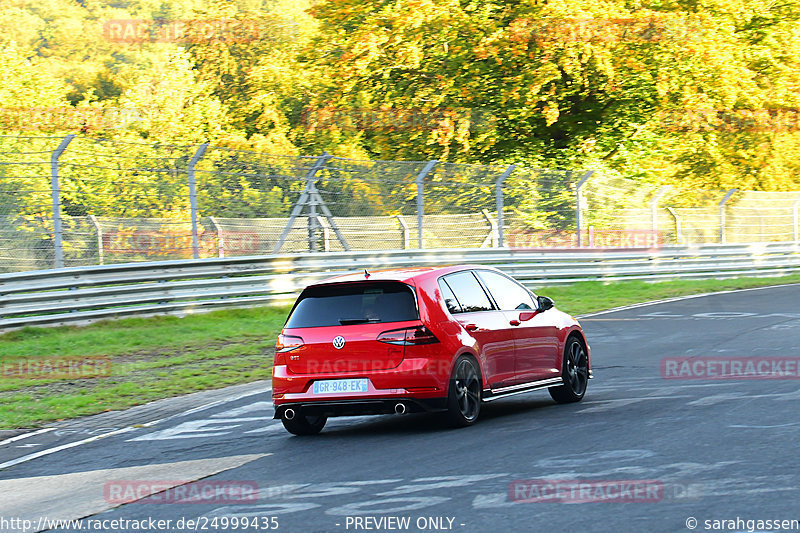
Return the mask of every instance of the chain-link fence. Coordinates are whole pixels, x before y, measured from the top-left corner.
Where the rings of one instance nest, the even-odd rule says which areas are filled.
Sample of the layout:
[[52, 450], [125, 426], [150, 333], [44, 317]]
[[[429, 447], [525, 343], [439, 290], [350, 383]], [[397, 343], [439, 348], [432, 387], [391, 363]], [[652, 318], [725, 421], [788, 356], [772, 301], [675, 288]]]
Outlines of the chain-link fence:
[[309, 157], [272, 155], [213, 146], [171, 146], [81, 138], [0, 136], [0, 268], [2, 272], [124, 262], [323, 251], [471, 247], [551, 248], [634, 248], [727, 242], [797, 241], [800, 192], [702, 191], [664, 187], [591, 171], [458, 164], [433, 161], [358, 161], [324, 154]]

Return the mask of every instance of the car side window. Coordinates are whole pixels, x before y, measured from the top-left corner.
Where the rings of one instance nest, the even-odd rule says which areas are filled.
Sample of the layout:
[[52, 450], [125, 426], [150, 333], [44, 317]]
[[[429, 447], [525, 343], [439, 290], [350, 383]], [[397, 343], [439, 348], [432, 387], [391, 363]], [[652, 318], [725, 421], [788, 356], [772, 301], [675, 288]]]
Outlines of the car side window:
[[537, 308], [532, 296], [524, 287], [511, 279], [496, 272], [479, 270], [478, 275], [488, 289], [497, 304], [501, 310], [533, 310]]
[[442, 296], [445, 304], [449, 312], [453, 314], [462, 312], [462, 308], [454, 294], [451, 289], [447, 283], [444, 279], [439, 279], [438, 282]]
[[460, 304], [461, 308], [461, 312], [468, 312], [492, 310], [493, 306], [487, 295], [475, 276], [470, 271], [454, 273], [444, 277], [445, 282], [451, 289], [455, 297]]

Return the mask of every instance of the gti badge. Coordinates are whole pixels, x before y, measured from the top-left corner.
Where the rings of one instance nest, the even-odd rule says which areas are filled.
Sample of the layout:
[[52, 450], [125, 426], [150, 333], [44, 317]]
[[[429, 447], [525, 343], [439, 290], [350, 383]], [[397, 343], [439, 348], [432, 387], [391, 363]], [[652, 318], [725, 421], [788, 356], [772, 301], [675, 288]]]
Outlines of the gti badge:
[[333, 340], [332, 342], [333, 346], [337, 349], [341, 349], [345, 346], [345, 341], [344, 337], [340, 336], [336, 336]]

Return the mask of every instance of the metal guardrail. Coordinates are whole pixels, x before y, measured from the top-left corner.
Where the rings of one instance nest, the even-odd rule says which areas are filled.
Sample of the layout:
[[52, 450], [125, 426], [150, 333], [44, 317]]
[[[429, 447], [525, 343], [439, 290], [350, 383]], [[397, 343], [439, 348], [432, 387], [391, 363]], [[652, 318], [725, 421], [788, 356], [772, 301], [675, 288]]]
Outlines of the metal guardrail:
[[761, 243], [705, 246], [696, 248], [672, 247], [646, 251], [638, 250], [583, 249], [578, 251], [527, 249], [463, 249], [407, 250], [376, 252], [344, 252], [134, 263], [0, 274], [0, 330], [40, 325], [85, 322], [126, 316], [187, 313], [216, 308], [290, 303], [305, 285], [339, 274], [367, 269], [467, 263], [496, 266], [536, 291], [542, 286], [596, 280], [602, 281], [725, 278], [744, 276], [777, 276], [800, 272], [800, 246], [794, 243]]

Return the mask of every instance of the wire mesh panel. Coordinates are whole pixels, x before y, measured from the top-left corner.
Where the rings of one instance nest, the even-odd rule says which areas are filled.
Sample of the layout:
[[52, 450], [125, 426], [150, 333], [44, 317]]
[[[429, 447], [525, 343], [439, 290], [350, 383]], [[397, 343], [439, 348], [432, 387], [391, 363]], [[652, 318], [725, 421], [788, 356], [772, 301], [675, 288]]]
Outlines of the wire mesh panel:
[[[189, 220], [177, 218], [111, 217], [87, 217], [94, 226], [94, 241], [92, 249], [97, 252], [97, 260], [94, 264], [100, 263], [105, 264], [130, 262], [181, 259], [189, 259], [193, 257], [192, 246], [192, 228]], [[86, 243], [92, 243], [87, 238]], [[208, 244], [209, 249], [213, 244]]]
[[[490, 217], [485, 213], [496, 212], [496, 182], [507, 168], [498, 166], [437, 163], [423, 181], [423, 226], [420, 247], [440, 248], [445, 247], [480, 247], [496, 233], [495, 214]], [[414, 228], [419, 242], [419, 225]]]
[[529, 248], [636, 248], [675, 244], [739, 243], [799, 240], [800, 192], [705, 191], [641, 182], [610, 173], [421, 161], [365, 161], [330, 156], [284, 156], [205, 145], [186, 146], [124, 142], [82, 137], [34, 137], [0, 136], [0, 272], [137, 261], [331, 251], [430, 248], [524, 247]]
[[0, 136], [0, 272], [54, 268], [55, 258], [51, 179], [51, 155], [63, 139], [59, 137], [18, 137]]
[[200, 217], [213, 216], [223, 218], [262, 218], [287, 217], [299, 199], [305, 185], [305, 178], [317, 158], [313, 157], [279, 156], [211, 146], [205, 151], [195, 167], [197, 186], [198, 208]]
[[72, 141], [59, 159], [59, 171], [61, 182], [61, 209], [70, 225], [69, 231], [65, 221], [64, 244], [64, 266], [98, 264], [102, 258], [103, 262], [121, 262], [191, 257], [191, 231], [186, 229], [191, 220], [186, 168], [193, 151], [192, 147], [121, 142], [78, 137]]
[[800, 207], [800, 192], [777, 192], [745, 191], [732, 197], [730, 204], [726, 210], [726, 242], [737, 243], [783, 241], [795, 240], [798, 235], [798, 207]]
[[[316, 237], [316, 250], [342, 250], [346, 247], [355, 250], [370, 250], [402, 248], [411, 246], [405, 227], [410, 224], [416, 225], [416, 180], [428, 162], [368, 161], [334, 157], [327, 161], [317, 186], [323, 205], [314, 206], [307, 223]], [[325, 217], [324, 207], [334, 217], [330, 220]]]
[[575, 214], [575, 183], [583, 173], [559, 170], [516, 167], [502, 185], [504, 213], [503, 221], [504, 241], [509, 247], [568, 247], [575, 246], [577, 242], [575, 232], [576, 225]]

